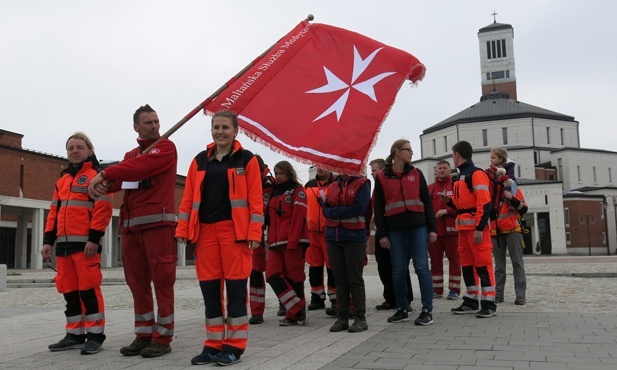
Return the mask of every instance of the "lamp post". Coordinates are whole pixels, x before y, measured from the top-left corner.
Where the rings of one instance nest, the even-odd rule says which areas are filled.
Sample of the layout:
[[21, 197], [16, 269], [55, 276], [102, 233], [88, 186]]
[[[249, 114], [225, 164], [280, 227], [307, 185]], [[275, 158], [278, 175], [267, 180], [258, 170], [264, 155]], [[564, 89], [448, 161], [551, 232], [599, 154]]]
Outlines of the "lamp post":
[[591, 256], [591, 248], [590, 229], [590, 222], [593, 221], [593, 216], [591, 215], [584, 215], [586, 216], [581, 216], [581, 221], [585, 220], [586, 226], [587, 224], [587, 235], [589, 256]]

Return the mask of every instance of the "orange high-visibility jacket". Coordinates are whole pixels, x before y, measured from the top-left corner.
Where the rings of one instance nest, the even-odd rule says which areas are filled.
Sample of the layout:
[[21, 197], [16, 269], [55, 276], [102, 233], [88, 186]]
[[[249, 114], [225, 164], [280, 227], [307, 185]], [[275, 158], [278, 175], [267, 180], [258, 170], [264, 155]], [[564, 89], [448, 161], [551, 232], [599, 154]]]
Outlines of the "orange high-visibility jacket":
[[[488, 226], [491, 207], [491, 198], [489, 188], [489, 181], [485, 172], [477, 169], [470, 159], [458, 167], [459, 173], [454, 184], [452, 201], [457, 210], [456, 227], [457, 230], [476, 230], [481, 231]], [[472, 176], [471, 184], [473, 189], [469, 189], [465, 180], [466, 176]]]
[[496, 236], [502, 233], [521, 232], [520, 216], [527, 212], [528, 208], [520, 188], [517, 188], [517, 194], [508, 202], [503, 201], [500, 205], [497, 219], [491, 222], [491, 235]]
[[76, 172], [71, 173], [71, 169], [65, 170], [64, 175], [57, 181], [45, 229], [44, 244], [51, 244], [58, 243], [56, 251], [57, 255], [64, 255], [83, 250], [85, 243], [89, 241], [98, 244], [110, 221], [112, 214], [112, 195], [103, 195], [94, 200], [90, 198], [87, 192], [89, 181], [99, 173], [95, 169], [92, 162], [86, 160]]
[[308, 230], [324, 233], [325, 231], [325, 225], [326, 219], [323, 214], [323, 210], [317, 199], [319, 196], [320, 190], [324, 190], [324, 194], [327, 194], [327, 188], [332, 182], [332, 176], [330, 176], [327, 181], [321, 182], [316, 179], [311, 180], [306, 183], [305, 187], [307, 198], [307, 222]]
[[[229, 194], [232, 210], [232, 217], [237, 241], [262, 241], [262, 226], [264, 221], [261, 174], [257, 159], [250, 151], [243, 149], [240, 143], [234, 140], [231, 156], [231, 163], [228, 170], [229, 188]], [[195, 243], [199, 236], [199, 210], [201, 202], [202, 187], [206, 174], [206, 169], [209, 158], [214, 155], [215, 143], [210, 143], [205, 151], [198, 154], [191, 163], [188, 173], [178, 215], [178, 225], [176, 229], [176, 237], [187, 238], [190, 243]]]

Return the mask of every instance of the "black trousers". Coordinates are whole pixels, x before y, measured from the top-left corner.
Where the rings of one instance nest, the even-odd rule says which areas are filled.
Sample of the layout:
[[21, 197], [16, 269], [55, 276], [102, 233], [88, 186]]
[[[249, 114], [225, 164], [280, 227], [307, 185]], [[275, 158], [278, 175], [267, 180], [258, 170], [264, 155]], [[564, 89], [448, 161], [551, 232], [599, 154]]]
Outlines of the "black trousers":
[[363, 276], [364, 261], [366, 254], [366, 244], [363, 242], [340, 241], [338, 242], [327, 242], [327, 248], [331, 266], [336, 283], [337, 304], [339, 312], [338, 317], [345, 319], [349, 317], [350, 295], [353, 300], [355, 316], [360, 319], [364, 319], [366, 312], [366, 301], [365, 286]]
[[[396, 307], [395, 298], [392, 280], [392, 268], [390, 255], [390, 251], [380, 246], [379, 241], [375, 240], [375, 257], [377, 264], [379, 277], [384, 287], [383, 294], [384, 300], [393, 307]], [[408, 303], [413, 302], [413, 293], [411, 283], [410, 273], [408, 267], [407, 280]]]

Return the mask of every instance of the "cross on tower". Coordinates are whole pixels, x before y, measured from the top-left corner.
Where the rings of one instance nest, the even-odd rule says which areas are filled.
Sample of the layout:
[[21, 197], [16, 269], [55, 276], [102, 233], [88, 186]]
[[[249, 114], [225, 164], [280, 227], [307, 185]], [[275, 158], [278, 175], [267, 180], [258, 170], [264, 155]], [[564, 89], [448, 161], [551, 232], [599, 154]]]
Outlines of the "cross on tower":
[[491, 15], [494, 17], [494, 23], [496, 23], [496, 15], [498, 15], [498, 12], [497, 14], [495, 10]]

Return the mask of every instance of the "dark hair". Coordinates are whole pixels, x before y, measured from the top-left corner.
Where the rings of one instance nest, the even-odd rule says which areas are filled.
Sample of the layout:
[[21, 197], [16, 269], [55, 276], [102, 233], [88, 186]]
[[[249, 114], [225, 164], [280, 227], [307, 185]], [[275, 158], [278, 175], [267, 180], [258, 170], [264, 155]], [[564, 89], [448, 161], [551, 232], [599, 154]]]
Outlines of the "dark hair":
[[299, 184], [299, 180], [298, 179], [297, 174], [291, 163], [287, 161], [279, 161], [274, 167], [274, 169], [280, 169], [288, 178], [290, 182], [297, 184]]
[[233, 112], [228, 110], [223, 110], [216, 112], [212, 117], [212, 125], [213, 123], [215, 118], [220, 117], [229, 118], [231, 121], [233, 127], [237, 130], [238, 128], [238, 122], [236, 113]]
[[139, 107], [135, 112], [133, 116], [133, 121], [135, 124], [139, 123], [139, 118], [141, 114], [141, 113], [145, 113], [156, 112], [154, 109], [147, 104], [146, 105]]
[[371, 166], [375, 164], [381, 169], [384, 169], [386, 165], [386, 161], [385, 160], [381, 158], [377, 158], [377, 159], [372, 160], [369, 162], [369, 166]]
[[264, 161], [262, 157], [258, 154], [256, 154], [254, 155], [258, 162], [261, 174], [267, 167], [267, 166]]
[[446, 160], [441, 160], [437, 162], [436, 165], [437, 166], [441, 165], [442, 164], [447, 164], [449, 168], [450, 166], [451, 168], [450, 162]]
[[459, 141], [459, 142], [455, 144], [452, 146], [452, 150], [454, 153], [458, 153], [463, 159], [468, 160], [472, 158], [473, 150], [473, 149], [470, 143], [466, 141]]

